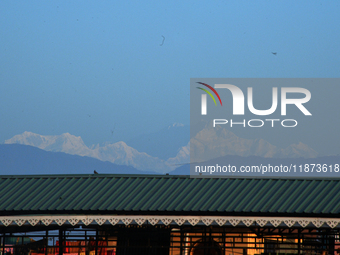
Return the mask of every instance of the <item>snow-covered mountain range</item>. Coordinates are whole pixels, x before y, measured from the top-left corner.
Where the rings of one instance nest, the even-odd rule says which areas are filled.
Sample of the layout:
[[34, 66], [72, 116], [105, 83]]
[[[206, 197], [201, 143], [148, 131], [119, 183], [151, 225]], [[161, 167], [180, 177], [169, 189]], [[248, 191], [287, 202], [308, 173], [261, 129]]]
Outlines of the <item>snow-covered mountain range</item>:
[[171, 171], [175, 169], [175, 166], [169, 166], [165, 161], [155, 157], [153, 157], [143, 152], [139, 152], [122, 141], [115, 143], [108, 143], [102, 146], [98, 145], [90, 147], [87, 147], [80, 136], [75, 136], [68, 133], [65, 133], [61, 135], [41, 135], [26, 131], [23, 133], [15, 136], [5, 141], [5, 144], [20, 144], [33, 146], [47, 151], [62, 152], [74, 155], [85, 156], [92, 157], [104, 161], [108, 161], [120, 165], [132, 166], [138, 170], [147, 171], [153, 171], [159, 173], [163, 173], [167, 171]]
[[[69, 154], [90, 157], [120, 165], [127, 165], [143, 171], [152, 171], [158, 173], [164, 173], [171, 172], [179, 166], [190, 162], [190, 142], [192, 146], [193, 157], [192, 160], [199, 161], [211, 159], [228, 155], [247, 156], [259, 156], [269, 158], [296, 158], [300, 157], [311, 158], [316, 157], [318, 153], [303, 143], [293, 144], [284, 149], [280, 149], [273, 145], [262, 139], [248, 139], [240, 138], [230, 131], [221, 127], [213, 129], [207, 127], [202, 130], [184, 146], [177, 148], [177, 156], [171, 157], [170, 152], [167, 159], [156, 157], [145, 152], [141, 152], [121, 141], [114, 143], [108, 143], [101, 145], [86, 146], [81, 137], [66, 133], [59, 135], [43, 135], [27, 132], [17, 135], [5, 141], [5, 144], [18, 144], [34, 146], [47, 151], [62, 152]], [[159, 147], [154, 149], [162, 150], [167, 148], [167, 138], [169, 142], [176, 137], [176, 130], [171, 129], [171, 134], [168, 139], [166, 130], [162, 131], [162, 141], [157, 143], [158, 140], [151, 142]], [[183, 140], [175, 144], [185, 144]], [[139, 150], [143, 150], [143, 146], [139, 144]], [[156, 136], [149, 135], [149, 140]], [[159, 154], [166, 155], [164, 152]], [[174, 148], [171, 153], [174, 154]]]

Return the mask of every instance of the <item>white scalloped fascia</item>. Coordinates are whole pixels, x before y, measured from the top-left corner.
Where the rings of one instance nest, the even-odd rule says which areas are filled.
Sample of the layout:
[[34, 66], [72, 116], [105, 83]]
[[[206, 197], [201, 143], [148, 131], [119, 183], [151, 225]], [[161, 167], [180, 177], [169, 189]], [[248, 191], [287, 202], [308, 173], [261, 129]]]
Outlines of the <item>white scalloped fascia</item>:
[[60, 226], [68, 224], [74, 226], [78, 224], [86, 224], [84, 225], [96, 224], [100, 225], [107, 224], [112, 224], [110, 225], [123, 224], [127, 225], [136, 224], [141, 225], [146, 224], [157, 225], [166, 225], [173, 224], [180, 226], [184, 224], [193, 226], [200, 225], [210, 226], [211, 224], [222, 226], [227, 225], [238, 226], [239, 224], [248, 226], [247, 227], [259, 225], [264, 228], [269, 222], [272, 226], [277, 227], [283, 224], [288, 227], [292, 227], [296, 224], [304, 228], [308, 226], [319, 228], [322, 226], [331, 228], [340, 227], [340, 218], [318, 218], [296, 217], [255, 217], [237, 216], [233, 217], [229, 216], [175, 216], [171, 215], [167, 216], [143, 215], [73, 215], [52, 215], [46, 216], [33, 215], [29, 216], [1, 216], [0, 219], [1, 224], [5, 226], [20, 226], [29, 225], [33, 226], [42, 225], [48, 226], [52, 224], [56, 224]]

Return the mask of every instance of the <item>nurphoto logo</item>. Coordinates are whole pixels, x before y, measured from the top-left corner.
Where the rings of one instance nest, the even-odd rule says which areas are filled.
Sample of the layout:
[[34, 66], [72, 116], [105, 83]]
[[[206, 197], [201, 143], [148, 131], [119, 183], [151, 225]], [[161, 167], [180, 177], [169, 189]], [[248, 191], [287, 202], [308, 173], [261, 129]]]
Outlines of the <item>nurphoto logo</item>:
[[246, 176], [251, 178], [257, 176], [281, 176], [302, 177], [307, 175], [313, 177], [321, 176], [339, 177], [339, 163], [340, 155], [338, 127], [340, 126], [339, 109], [340, 78], [190, 78], [190, 175], [194, 178], [214, 178]]
[[[308, 89], [300, 87], [280, 87], [280, 97], [278, 91], [279, 91], [278, 87], [272, 87], [271, 98], [272, 103], [270, 109], [255, 109], [253, 101], [253, 87], [247, 87], [247, 106], [250, 113], [259, 116], [267, 116], [272, 114], [277, 111], [280, 98], [280, 111], [281, 116], [287, 116], [287, 105], [295, 105], [304, 115], [309, 116], [313, 115], [309, 111], [304, 104], [305, 104], [311, 100], [311, 93]], [[238, 86], [230, 84], [214, 84], [214, 87], [206, 83], [200, 82], [196, 82], [208, 88], [196, 87], [206, 93], [201, 94], [201, 115], [208, 115], [207, 93], [217, 107], [217, 103], [214, 96], [215, 95], [223, 107], [220, 95], [215, 89], [222, 91], [227, 89], [232, 95], [232, 115], [245, 115], [245, 96], [242, 90]], [[276, 122], [280, 122], [282, 127], [296, 127], [298, 123], [295, 119], [252, 119], [248, 120], [244, 119], [240, 122], [236, 122], [231, 119], [229, 120], [224, 118], [214, 119], [213, 120], [213, 126], [220, 125], [224, 125], [230, 123], [230, 127], [237, 125], [253, 127], [260, 127], [264, 126], [266, 122], [270, 123], [273, 128]], [[288, 94], [294, 94], [295, 98], [289, 98]]]

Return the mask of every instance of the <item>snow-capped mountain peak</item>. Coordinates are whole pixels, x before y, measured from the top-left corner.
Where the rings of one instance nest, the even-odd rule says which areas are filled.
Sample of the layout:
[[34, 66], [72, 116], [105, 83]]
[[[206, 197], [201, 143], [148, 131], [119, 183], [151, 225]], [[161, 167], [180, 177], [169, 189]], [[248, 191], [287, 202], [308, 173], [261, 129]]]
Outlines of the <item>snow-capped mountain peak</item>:
[[107, 143], [101, 146], [99, 144], [91, 147], [87, 147], [80, 136], [76, 136], [66, 133], [59, 135], [55, 135], [47, 136], [25, 131], [24, 133], [15, 136], [5, 141], [5, 144], [20, 144], [33, 146], [47, 151], [62, 152], [74, 155], [86, 156], [96, 158], [103, 161], [108, 161], [116, 164], [132, 166], [139, 170], [161, 172], [168, 172], [174, 169], [174, 167], [169, 166], [165, 161], [155, 157], [153, 157], [143, 152], [139, 152], [122, 141], [114, 143]]
[[84, 143], [80, 136], [75, 136], [68, 133], [65, 133], [61, 135], [41, 135], [31, 132], [26, 131], [23, 133], [15, 136], [5, 141], [5, 144], [20, 144], [33, 146], [45, 150], [49, 151], [62, 152], [84, 156], [88, 154], [90, 149]]
[[[141, 152], [122, 141], [114, 143], [109, 143], [93, 145], [89, 148], [85, 144], [80, 136], [75, 136], [69, 133], [65, 133], [60, 135], [41, 135], [26, 131], [5, 141], [5, 144], [17, 144], [30, 145], [47, 151], [62, 152], [75, 155], [92, 157], [104, 161], [108, 161], [117, 164], [131, 166], [139, 170], [146, 171], [153, 171], [159, 173], [172, 172], [178, 165], [190, 163], [190, 153], [192, 153], [191, 159], [198, 162], [228, 155], [233, 155], [245, 157], [252, 156], [257, 156], [265, 158], [295, 158], [302, 157], [309, 158], [316, 157], [318, 153], [303, 143], [293, 144], [284, 149], [279, 148], [262, 139], [245, 139], [237, 136], [231, 131], [221, 127], [213, 129], [206, 127], [197, 133], [196, 136], [191, 138], [189, 143], [184, 146], [177, 147], [177, 155], [170, 156], [168, 152], [167, 158], [154, 157], [145, 152]], [[157, 139], [157, 143], [152, 143], [155, 150], [160, 150], [167, 147], [168, 143], [164, 142], [169, 140], [158, 141], [159, 137], [173, 137], [177, 139], [176, 133], [177, 127], [182, 127], [183, 124], [174, 123], [168, 130], [155, 138], [151, 135], [149, 138]]]

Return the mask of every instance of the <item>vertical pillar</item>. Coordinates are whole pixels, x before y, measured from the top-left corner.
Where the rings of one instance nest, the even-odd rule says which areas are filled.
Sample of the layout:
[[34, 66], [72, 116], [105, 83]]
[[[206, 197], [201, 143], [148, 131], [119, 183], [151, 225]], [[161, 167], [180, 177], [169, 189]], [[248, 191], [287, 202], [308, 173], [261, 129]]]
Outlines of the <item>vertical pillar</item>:
[[181, 255], [185, 254], [183, 252], [183, 248], [184, 236], [183, 231], [181, 226], [180, 229], [180, 255]]
[[89, 247], [90, 241], [87, 240], [87, 230], [85, 230], [85, 255], [89, 255]]
[[223, 254], [225, 254], [226, 246], [226, 238], [225, 227], [223, 227], [222, 237], [223, 243]]
[[95, 248], [95, 255], [98, 255], [98, 230], [96, 227], [96, 233]]
[[5, 251], [5, 232], [3, 232], [2, 239], [2, 255], [4, 255]]
[[64, 240], [63, 241], [64, 237], [63, 234], [63, 230], [61, 229], [59, 229], [59, 255], [63, 255], [63, 246], [64, 248], [63, 244]]
[[327, 235], [328, 243], [329, 247], [328, 251], [329, 249], [329, 254], [334, 255], [335, 247], [335, 236], [333, 235]]
[[48, 255], [48, 230], [46, 230], [46, 242], [45, 251], [45, 255]]
[[301, 230], [299, 228], [298, 230], [298, 255], [302, 254], [301, 253], [301, 235], [300, 234]]
[[209, 250], [208, 251], [208, 247], [207, 247], [209, 244], [207, 237], [207, 227], [204, 227], [204, 234], [203, 243], [204, 255], [207, 255]]
[[[241, 238], [242, 242], [242, 248], [243, 246], [242, 252], [243, 250], [243, 255], [247, 255], [247, 248], [244, 247], [248, 245], [247, 238], [244, 237], [244, 233], [242, 231], [241, 235], [242, 239]], [[246, 242], [245, 240], [246, 238]]]

